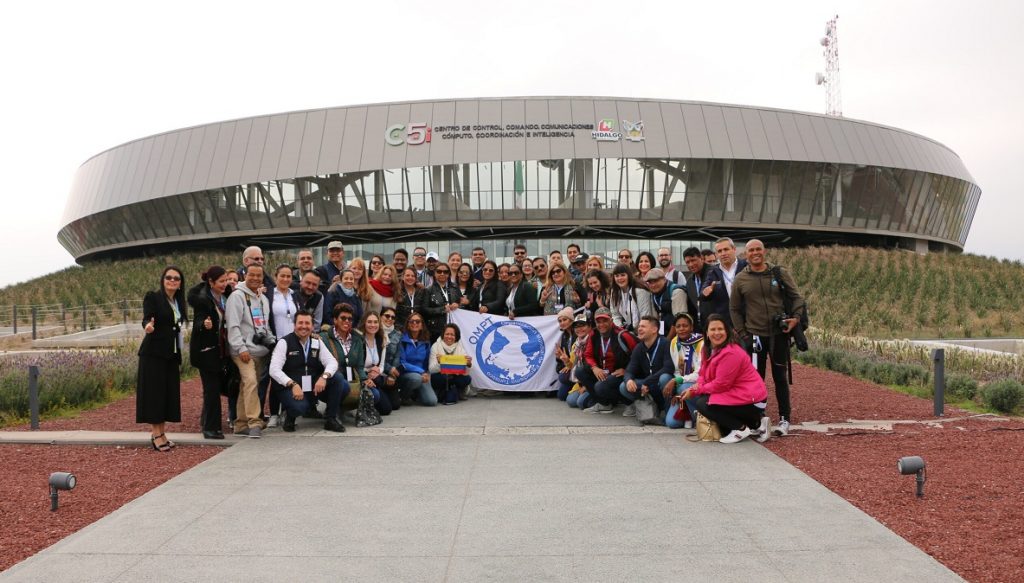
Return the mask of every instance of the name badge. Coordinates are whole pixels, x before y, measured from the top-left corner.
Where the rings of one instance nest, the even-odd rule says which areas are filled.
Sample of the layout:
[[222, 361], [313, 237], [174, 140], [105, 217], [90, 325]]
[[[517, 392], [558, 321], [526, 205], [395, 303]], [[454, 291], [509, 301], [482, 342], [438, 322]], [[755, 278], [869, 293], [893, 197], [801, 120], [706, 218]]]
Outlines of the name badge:
[[664, 335], [665, 335], [665, 322], [660, 320], [659, 325], [659, 334]]
[[352, 367], [345, 367], [346, 373], [346, 379], [348, 382], [352, 382], [353, 380]]
[[301, 378], [301, 386], [304, 393], [308, 392], [312, 392], [313, 389], [312, 384], [312, 379], [311, 375], [303, 375]]
[[565, 307], [564, 304], [555, 304], [554, 307], [555, 310], [559, 311]]

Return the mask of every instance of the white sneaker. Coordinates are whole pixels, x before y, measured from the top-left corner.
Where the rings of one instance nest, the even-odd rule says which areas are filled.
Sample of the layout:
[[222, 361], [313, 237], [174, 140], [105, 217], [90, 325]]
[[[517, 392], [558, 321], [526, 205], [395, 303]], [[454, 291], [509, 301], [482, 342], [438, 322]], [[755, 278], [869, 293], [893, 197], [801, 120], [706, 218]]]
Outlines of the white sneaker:
[[751, 436], [752, 432], [748, 427], [741, 430], [734, 430], [719, 440], [722, 443], [730, 444], [739, 442]]
[[628, 417], [634, 417], [637, 415], [636, 406], [635, 404], [629, 404], [625, 409], [621, 416]]
[[277, 415], [271, 415], [269, 418], [267, 425], [267, 428], [275, 428], [278, 426], [279, 422], [279, 416]]
[[787, 419], [782, 418], [779, 423], [775, 428], [773, 432], [774, 435], [780, 437], [788, 435], [788, 432], [790, 425]]
[[762, 417], [762, 418], [759, 426], [757, 440], [759, 443], [763, 443], [768, 440], [771, 434], [771, 422], [769, 417], [766, 415]]
[[686, 429], [693, 429], [693, 421], [691, 420], [686, 420], [685, 422], [684, 420], [683, 428]]

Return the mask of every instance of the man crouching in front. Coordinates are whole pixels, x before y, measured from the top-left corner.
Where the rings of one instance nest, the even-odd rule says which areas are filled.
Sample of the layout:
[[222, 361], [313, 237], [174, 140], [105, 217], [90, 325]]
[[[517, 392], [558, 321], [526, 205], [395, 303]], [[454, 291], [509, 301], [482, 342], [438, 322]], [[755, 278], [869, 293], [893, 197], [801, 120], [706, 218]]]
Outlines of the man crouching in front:
[[324, 350], [319, 338], [312, 335], [313, 319], [309, 312], [299, 310], [294, 319], [294, 331], [279, 340], [272, 354], [269, 369], [272, 385], [285, 410], [285, 418], [282, 428], [285, 432], [295, 432], [296, 419], [314, 408], [318, 399], [326, 403], [324, 430], [343, 433], [346, 429], [339, 418], [341, 401], [343, 397], [341, 384], [333, 378], [338, 366], [337, 362], [328, 350]]

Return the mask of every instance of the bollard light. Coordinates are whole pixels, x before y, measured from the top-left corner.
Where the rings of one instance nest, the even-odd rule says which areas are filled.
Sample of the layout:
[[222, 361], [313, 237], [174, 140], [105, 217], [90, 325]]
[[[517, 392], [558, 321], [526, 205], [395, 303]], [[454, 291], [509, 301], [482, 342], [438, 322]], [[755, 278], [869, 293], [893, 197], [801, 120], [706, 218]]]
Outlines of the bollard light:
[[898, 472], [903, 475], [912, 475], [916, 474], [916, 479], [917, 489], [916, 494], [918, 498], [922, 498], [924, 494], [925, 474], [925, 470], [926, 464], [922, 457], [918, 456], [906, 456], [898, 460], [897, 465]]
[[51, 507], [51, 511], [56, 511], [58, 508], [58, 491], [63, 490], [70, 491], [77, 485], [77, 479], [72, 473], [66, 472], [55, 472], [50, 475], [49, 480]]

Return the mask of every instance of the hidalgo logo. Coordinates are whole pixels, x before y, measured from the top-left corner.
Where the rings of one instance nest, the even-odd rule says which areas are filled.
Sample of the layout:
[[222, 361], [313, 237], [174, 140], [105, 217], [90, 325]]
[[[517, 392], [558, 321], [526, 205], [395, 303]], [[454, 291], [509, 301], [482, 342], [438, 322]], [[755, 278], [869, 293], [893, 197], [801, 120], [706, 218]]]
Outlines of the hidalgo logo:
[[598, 141], [618, 141], [623, 135], [619, 132], [615, 131], [615, 120], [606, 118], [599, 121], [597, 125], [597, 129], [592, 131], [592, 138]]
[[516, 320], [494, 322], [489, 318], [482, 322], [472, 334], [470, 342], [476, 346], [476, 360], [481, 370], [491, 381], [508, 386], [520, 385], [534, 377], [541, 368], [546, 355], [546, 348], [543, 337], [535, 327], [529, 324]]
[[404, 143], [410, 145], [418, 145], [431, 142], [431, 129], [426, 123], [418, 122], [417, 123], [401, 124], [394, 124], [386, 128], [385, 133], [385, 141], [392, 146], [399, 146]]

